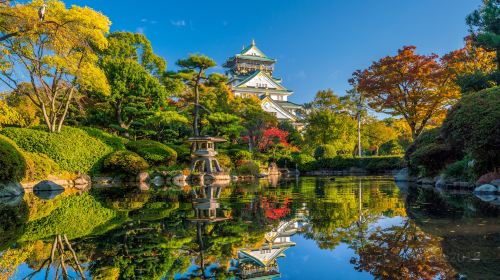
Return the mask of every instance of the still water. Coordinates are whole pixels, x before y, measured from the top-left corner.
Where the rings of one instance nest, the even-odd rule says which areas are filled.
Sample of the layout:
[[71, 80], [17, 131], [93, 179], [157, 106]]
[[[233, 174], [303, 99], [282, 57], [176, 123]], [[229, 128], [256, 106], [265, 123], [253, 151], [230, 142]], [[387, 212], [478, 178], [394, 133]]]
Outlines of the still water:
[[145, 188], [94, 188], [85, 192], [67, 189], [63, 194], [42, 196], [30, 193], [16, 201], [3, 201], [0, 206], [0, 279], [53, 279], [57, 278], [90, 279], [445, 279], [500, 279], [500, 208], [470, 195], [396, 185], [390, 177], [304, 177], [231, 185], [215, 184], [203, 186], [166, 186]]

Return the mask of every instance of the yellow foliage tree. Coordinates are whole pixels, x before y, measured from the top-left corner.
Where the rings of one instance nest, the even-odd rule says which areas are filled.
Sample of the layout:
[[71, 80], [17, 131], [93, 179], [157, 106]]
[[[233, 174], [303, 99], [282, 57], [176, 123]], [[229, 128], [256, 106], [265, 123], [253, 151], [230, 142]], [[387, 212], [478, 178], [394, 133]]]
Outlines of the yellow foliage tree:
[[68, 9], [64, 3], [58, 0], [50, 0], [45, 3], [41, 0], [36, 0], [25, 4], [4, 4], [0, 11], [0, 51], [2, 55], [0, 62], [0, 81], [15, 91], [20, 83], [28, 82], [32, 89], [27, 95], [30, 99], [41, 111], [44, 120], [50, 132], [59, 132], [64, 122], [71, 102], [76, 94], [88, 91], [108, 93], [109, 87], [104, 73], [97, 65], [98, 58], [96, 51], [104, 49], [109, 45], [105, 34], [109, 33], [110, 21], [106, 16], [87, 7], [72, 6]]

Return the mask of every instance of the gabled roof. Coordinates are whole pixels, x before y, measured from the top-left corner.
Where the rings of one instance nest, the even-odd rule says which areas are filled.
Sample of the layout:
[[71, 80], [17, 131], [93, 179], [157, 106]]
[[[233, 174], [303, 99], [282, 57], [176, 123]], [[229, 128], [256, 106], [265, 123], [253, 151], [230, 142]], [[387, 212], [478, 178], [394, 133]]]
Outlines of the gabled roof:
[[[293, 120], [293, 121], [297, 120], [297, 117], [292, 114], [281, 106], [274, 100], [268, 96], [264, 96], [262, 97], [261, 98], [261, 102], [262, 106], [265, 106], [265, 103], [269, 103], [278, 111], [283, 115], [287, 117], [287, 119]], [[265, 108], [262, 109], [266, 110]]]
[[275, 100], [275, 102], [279, 104], [281, 106], [285, 108], [302, 109], [303, 107], [304, 106], [291, 102], [287, 101], [283, 101]]
[[254, 39], [252, 39], [252, 41], [251, 45], [243, 49], [240, 53], [240, 55], [249, 56], [255, 56], [263, 58], [268, 58], [260, 49], [256, 47]]
[[276, 81], [269, 75], [265, 72], [260, 70], [257, 70], [251, 75], [247, 77], [236, 85], [233, 87], [238, 88], [242, 88], [253, 79], [258, 76], [264, 77], [269, 83], [270, 84], [274, 86], [274, 88], [270, 88], [270, 89], [275, 90], [290, 91], [284, 87], [279, 83]]
[[284, 256], [283, 252], [290, 247], [295, 245], [295, 243], [291, 243], [286, 246], [275, 248], [271, 248], [270, 250], [263, 252], [260, 251], [260, 249], [252, 250], [245, 249], [238, 251], [243, 255], [251, 259], [257, 263], [258, 265], [265, 266], [269, 265], [271, 263], [277, 258]]
[[240, 53], [235, 55], [235, 56], [228, 59], [228, 62], [234, 60], [235, 58], [252, 60], [263, 61], [272, 62], [276, 62], [276, 59], [271, 58], [266, 55], [255, 45], [255, 42], [252, 38], [252, 44], [249, 46], [243, 49]]

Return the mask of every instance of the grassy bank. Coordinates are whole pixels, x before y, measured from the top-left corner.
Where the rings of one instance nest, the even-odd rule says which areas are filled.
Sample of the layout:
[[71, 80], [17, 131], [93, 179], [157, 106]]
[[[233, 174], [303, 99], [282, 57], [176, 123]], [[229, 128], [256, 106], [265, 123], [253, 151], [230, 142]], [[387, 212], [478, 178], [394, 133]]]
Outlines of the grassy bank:
[[[152, 141], [131, 141], [95, 128], [84, 127], [80, 128], [72, 127], [64, 127], [60, 133], [48, 133], [44, 127], [30, 128], [22, 128], [8, 127], [0, 131], [0, 180], [11, 181], [30, 181], [46, 179], [48, 175], [55, 175], [80, 172], [86, 174], [97, 174], [103, 172], [123, 172], [123, 166], [137, 166], [136, 161], [150, 163], [156, 167], [174, 164], [177, 156], [176, 152], [170, 148], [160, 143]], [[143, 164], [136, 168], [130, 169], [131, 174], [146, 170], [150, 165]], [[122, 158], [116, 159], [121, 155], [127, 155]], [[128, 162], [131, 158], [135, 162]]]

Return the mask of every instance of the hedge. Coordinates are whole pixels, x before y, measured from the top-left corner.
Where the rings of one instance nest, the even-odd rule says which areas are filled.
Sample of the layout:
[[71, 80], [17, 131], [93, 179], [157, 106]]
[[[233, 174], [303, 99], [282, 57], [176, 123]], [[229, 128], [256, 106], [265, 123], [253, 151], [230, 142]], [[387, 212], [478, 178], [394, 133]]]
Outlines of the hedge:
[[22, 151], [19, 148], [13, 141], [4, 136], [0, 135], [0, 181], [20, 181], [24, 178], [27, 167], [27, 163]]
[[48, 133], [42, 126], [36, 129], [20, 128], [12, 128], [4, 128], [0, 133], [6, 136], [12, 140], [21, 148], [28, 152], [45, 154], [55, 161], [60, 166], [61, 170], [73, 172], [92, 173], [98, 172], [101, 168], [103, 159], [114, 150], [112, 146], [106, 144], [102, 141], [89, 135], [89, 133], [81, 129], [70, 127], [64, 127], [60, 133]]
[[402, 156], [385, 156], [355, 157], [347, 157], [338, 156], [330, 158], [326, 158], [318, 160], [305, 162], [304, 164], [299, 164], [299, 169], [302, 171], [331, 170], [339, 171], [343, 170], [347, 170], [351, 168], [359, 168], [364, 169], [369, 172], [383, 171], [400, 169], [405, 167], [405, 163]]
[[154, 165], [170, 165], [176, 163], [177, 154], [175, 150], [162, 143], [150, 140], [138, 140], [136, 141], [131, 141], [126, 144], [126, 147], [130, 150], [138, 154], [146, 160], [149, 164]]
[[139, 155], [133, 152], [127, 151], [115, 151], [106, 157], [103, 164], [104, 169], [108, 171], [117, 172], [123, 172], [129, 174], [137, 174], [142, 171], [149, 169], [149, 164]]

